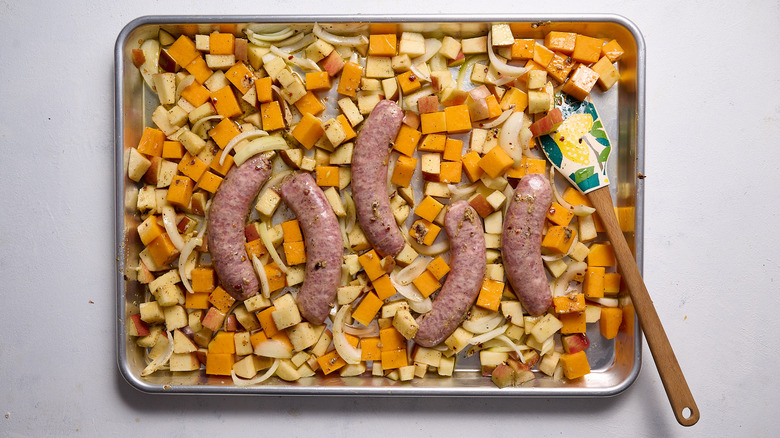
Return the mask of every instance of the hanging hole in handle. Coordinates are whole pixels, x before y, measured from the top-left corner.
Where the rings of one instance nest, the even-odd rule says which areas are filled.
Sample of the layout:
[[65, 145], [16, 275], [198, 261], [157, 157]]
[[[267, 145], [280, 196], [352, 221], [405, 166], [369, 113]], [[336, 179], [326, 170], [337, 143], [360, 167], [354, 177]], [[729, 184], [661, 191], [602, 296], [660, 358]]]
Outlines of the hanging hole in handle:
[[686, 419], [690, 419], [693, 413], [693, 412], [689, 407], [685, 407], [682, 411], [681, 413], [683, 418]]

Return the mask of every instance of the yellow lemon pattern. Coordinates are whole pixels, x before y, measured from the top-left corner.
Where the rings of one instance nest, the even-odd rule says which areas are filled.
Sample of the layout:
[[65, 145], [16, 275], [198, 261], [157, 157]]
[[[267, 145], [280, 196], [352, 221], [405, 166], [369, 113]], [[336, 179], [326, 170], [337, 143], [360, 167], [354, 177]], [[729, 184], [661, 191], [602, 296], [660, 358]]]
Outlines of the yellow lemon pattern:
[[559, 127], [556, 133], [550, 135], [559, 147], [562, 155], [573, 162], [585, 165], [590, 164], [590, 152], [588, 146], [584, 141], [580, 141], [582, 137], [590, 131], [593, 125], [593, 119], [591, 115], [586, 113], [580, 113], [569, 116]]

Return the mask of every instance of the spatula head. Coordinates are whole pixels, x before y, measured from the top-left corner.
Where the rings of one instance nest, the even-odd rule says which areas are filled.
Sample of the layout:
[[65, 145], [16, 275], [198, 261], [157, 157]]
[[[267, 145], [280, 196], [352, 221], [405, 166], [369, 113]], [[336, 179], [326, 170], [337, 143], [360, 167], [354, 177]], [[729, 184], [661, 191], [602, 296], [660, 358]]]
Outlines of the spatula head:
[[557, 130], [547, 135], [539, 137], [542, 149], [552, 164], [576, 187], [584, 193], [609, 185], [607, 174], [607, 162], [611, 149], [611, 144], [595, 107], [590, 100], [580, 101], [560, 92], [555, 99], [556, 106], [561, 110], [564, 120]]

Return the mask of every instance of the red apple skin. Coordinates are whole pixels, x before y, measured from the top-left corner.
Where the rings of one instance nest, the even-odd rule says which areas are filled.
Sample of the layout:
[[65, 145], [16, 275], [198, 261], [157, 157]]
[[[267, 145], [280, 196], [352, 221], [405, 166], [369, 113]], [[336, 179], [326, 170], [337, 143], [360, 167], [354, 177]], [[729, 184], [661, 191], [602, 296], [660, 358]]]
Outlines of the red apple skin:
[[248, 61], [248, 40], [241, 38], [235, 38], [234, 49], [235, 59], [238, 61]]
[[565, 352], [572, 354], [584, 350], [588, 348], [590, 344], [589, 339], [586, 334], [573, 334], [561, 337], [563, 347]]
[[489, 117], [490, 113], [486, 99], [484, 98], [478, 100], [474, 100], [470, 95], [467, 100], [467, 104], [471, 121], [478, 121], [486, 119]]
[[201, 323], [204, 327], [209, 329], [212, 331], [216, 331], [220, 329], [224, 320], [225, 316], [215, 308], [211, 307], [206, 314], [203, 319]]
[[469, 91], [468, 93], [472, 100], [477, 101], [484, 99], [492, 94], [486, 85], [482, 85]]
[[245, 228], [245, 237], [247, 242], [250, 242], [255, 240], [260, 239], [260, 236], [256, 226], [255, 223], [249, 223]]
[[465, 56], [461, 49], [454, 59], [448, 62], [448, 67], [451, 67], [458, 66], [462, 65], [465, 59]]
[[140, 49], [133, 49], [132, 52], [132, 58], [134, 66], [137, 68], [144, 64], [145, 60], [145, 55], [144, 55], [142, 50]]
[[192, 221], [190, 218], [185, 215], [180, 215], [182, 216], [177, 215], [177, 228], [180, 233], [184, 233], [185, 232]]
[[493, 209], [484, 196], [480, 194], [476, 194], [470, 201], [469, 199], [469, 204], [473, 207], [482, 218], [484, 218], [493, 213]]
[[143, 177], [144, 182], [148, 184], [156, 185], [158, 181], [159, 171], [161, 166], [162, 158], [157, 156], [149, 157], [151, 164], [147, 170]]
[[515, 369], [509, 365], [505, 364], [500, 364], [492, 370], [491, 377], [492, 382], [499, 388], [503, 388], [507, 386], [513, 386], [516, 374]]
[[207, 357], [207, 350], [204, 348], [199, 348], [196, 352], [196, 356], [201, 365], [206, 365]]
[[437, 112], [439, 110], [439, 106], [438, 97], [434, 95], [428, 96], [418, 99], [418, 111], [420, 114]]
[[130, 325], [129, 323], [128, 327], [128, 331], [131, 336], [146, 336], [150, 334], [150, 332], [147, 323], [140, 319], [140, 314], [133, 314], [129, 316]]
[[564, 120], [560, 108], [555, 108], [547, 113], [548, 114], [531, 125], [529, 129], [530, 129], [534, 137], [536, 137], [547, 134], [557, 129]]
[[342, 58], [338, 54], [335, 50], [322, 60], [320, 62], [321, 67], [332, 77], [339, 73], [341, 71], [345, 64]]
[[145, 264], [141, 261], [139, 261], [138, 281], [142, 284], [147, 284], [154, 280], [155, 277]]
[[468, 93], [463, 90], [453, 90], [449, 95], [447, 99], [442, 101], [442, 105], [447, 106], [451, 106], [460, 105], [466, 103], [468, 97]]
[[238, 330], [238, 326], [237, 317], [234, 315], [236, 314], [232, 314], [227, 317], [227, 320], [225, 326], [225, 330], [229, 332], [234, 332]]
[[418, 129], [421, 123], [420, 116], [412, 111], [406, 111], [402, 123], [415, 130]]
[[172, 57], [168, 54], [167, 50], [163, 49], [160, 52], [159, 60], [159, 64], [161, 68], [165, 71], [174, 73], [178, 71], [180, 67]]

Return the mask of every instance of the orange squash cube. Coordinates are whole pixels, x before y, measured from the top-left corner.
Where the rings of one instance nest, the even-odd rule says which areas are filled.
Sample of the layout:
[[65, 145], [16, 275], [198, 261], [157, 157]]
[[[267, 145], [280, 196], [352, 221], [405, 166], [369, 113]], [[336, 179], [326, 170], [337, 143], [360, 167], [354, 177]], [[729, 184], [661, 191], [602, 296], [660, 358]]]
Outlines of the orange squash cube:
[[567, 82], [562, 86], [562, 91], [581, 101], [587, 97], [599, 78], [599, 74], [585, 65], [579, 64]]
[[502, 111], [498, 102], [496, 96], [491, 94], [485, 98], [488, 108], [488, 118], [491, 119], [495, 118], [501, 115]]
[[395, 76], [399, 87], [405, 96], [421, 88], [422, 85], [419, 79], [414, 74], [411, 70]]
[[316, 95], [312, 91], [308, 91], [304, 96], [297, 100], [294, 104], [301, 114], [308, 113], [317, 116], [325, 110], [325, 107]]
[[389, 351], [405, 350], [407, 344], [406, 340], [403, 336], [395, 327], [390, 326], [382, 329], [380, 329], [379, 335], [381, 344], [380, 347], [382, 352]]
[[452, 134], [464, 133], [470, 131], [472, 128], [470, 116], [467, 104], [460, 104], [462, 105], [449, 106], [444, 109], [447, 133]]
[[422, 142], [418, 148], [418, 150], [426, 152], [443, 152], [445, 148], [446, 142], [446, 136], [441, 134], [429, 134], [425, 136]]
[[209, 297], [209, 302], [221, 312], [223, 313], [227, 313], [231, 306], [235, 303], [235, 299], [231, 296], [221, 287], [217, 286], [211, 293]]
[[446, 117], [445, 112], [441, 111], [422, 114], [420, 116], [422, 134], [438, 133], [447, 131]]
[[515, 39], [515, 41], [511, 47], [511, 60], [522, 60], [531, 59], [534, 57], [535, 39]]
[[189, 64], [197, 57], [200, 56], [200, 52], [196, 48], [195, 43], [185, 35], [181, 35], [168, 49], [168, 54], [181, 66], [185, 66]]
[[549, 49], [569, 55], [573, 52], [575, 45], [577, 33], [567, 32], [551, 31], [545, 36], [544, 45]]
[[436, 291], [440, 289], [442, 285], [431, 271], [425, 270], [416, 278], [412, 282], [419, 292], [426, 298]]
[[376, 251], [373, 249], [358, 257], [358, 261], [371, 281], [372, 281], [380, 277], [386, 273], [381, 264], [381, 258]]
[[215, 194], [220, 185], [223, 180], [224, 179], [207, 170], [199, 180], [196, 187], [204, 190], [210, 193]]
[[534, 52], [533, 61], [543, 69], [547, 69], [546, 68], [552, 60], [554, 56], [554, 52], [546, 47], [535, 42], [535, 47]]
[[560, 361], [565, 377], [571, 380], [584, 376], [590, 373], [590, 368], [585, 351], [583, 350], [576, 353], [565, 353], [560, 356]]
[[570, 228], [561, 226], [553, 226], [548, 228], [547, 233], [544, 237], [541, 245], [554, 253], [566, 254], [576, 238], [576, 231]]
[[613, 39], [605, 44], [601, 48], [601, 56], [607, 57], [611, 63], [616, 62], [620, 60], [624, 53], [623, 49], [617, 41]]
[[593, 207], [591, 203], [587, 196], [583, 194], [578, 190], [572, 187], [567, 187], [564, 192], [563, 195], [564, 200], [570, 204], [575, 205], [584, 205], [589, 207]]
[[577, 312], [583, 312], [586, 306], [584, 293], [579, 293], [577, 294], [572, 294], [556, 297], [553, 298], [553, 303], [554, 311], [559, 314]]
[[321, 187], [339, 187], [339, 166], [316, 166], [315, 171], [317, 184]]
[[302, 231], [300, 226], [300, 222], [296, 219], [281, 222], [281, 226], [283, 234], [283, 242], [298, 242], [303, 241]]
[[157, 223], [158, 216], [150, 215], [137, 227], [137, 231], [143, 245], [147, 245], [157, 237], [165, 232], [164, 228]]
[[193, 83], [184, 88], [181, 93], [181, 97], [194, 106], [197, 107], [209, 100], [210, 94], [209, 90], [205, 87], [197, 82], [193, 82]]
[[292, 266], [305, 263], [306, 261], [306, 257], [305, 246], [303, 241], [297, 241], [295, 242], [285, 242], [283, 245], [286, 258], [288, 265]]
[[514, 164], [514, 160], [499, 146], [495, 146], [477, 162], [479, 167], [492, 178], [496, 178], [497, 176], [501, 175]]
[[397, 34], [398, 29], [398, 25], [395, 23], [385, 23], [378, 22], [374, 23], [369, 23], [369, 34]]
[[271, 131], [285, 128], [285, 123], [279, 102], [275, 101], [270, 102], [261, 104], [260, 108], [263, 130], [267, 131]]
[[382, 351], [381, 356], [382, 369], [385, 370], [395, 369], [407, 366], [408, 364], [407, 353], [406, 349], [399, 349], [401, 350]]
[[587, 262], [588, 266], [607, 267], [615, 266], [616, 263], [614, 253], [612, 247], [609, 243], [594, 243], [590, 248], [587, 258]]
[[216, 112], [224, 117], [229, 118], [235, 117], [241, 115], [242, 111], [236, 98], [230, 86], [226, 86], [210, 94], [211, 101], [215, 108]]
[[386, 274], [372, 281], [375, 292], [380, 300], [384, 300], [396, 294], [396, 290], [387, 274]]
[[235, 38], [233, 34], [227, 33], [211, 33], [209, 36], [209, 52], [213, 55], [229, 55], [234, 54], [235, 46]]
[[557, 225], [566, 226], [570, 223], [572, 218], [574, 217], [574, 213], [570, 210], [564, 207], [557, 202], [553, 202], [546, 216], [546, 218], [552, 222]]
[[395, 184], [402, 187], [409, 187], [415, 170], [418, 159], [413, 157], [403, 155], [398, 158], [391, 177], [391, 183]]
[[227, 353], [207, 353], [206, 358], [206, 374], [211, 375], [215, 375], [230, 376], [231, 374], [232, 368], [235, 363], [235, 355]]
[[563, 324], [559, 332], [564, 335], [579, 333], [586, 333], [586, 317], [585, 312], [571, 312], [569, 313], [562, 313], [557, 316], [561, 323]]
[[440, 163], [440, 170], [439, 181], [443, 183], [453, 184], [457, 184], [461, 182], [462, 172], [462, 162], [453, 162], [445, 161]]
[[347, 62], [344, 66], [342, 70], [337, 90], [338, 93], [351, 97], [355, 97], [360, 85], [363, 69], [361, 66], [352, 62]]
[[220, 331], [215, 334], [213, 339], [209, 342], [208, 347], [208, 353], [225, 353], [234, 354], [235, 352], [234, 332]]
[[450, 268], [441, 256], [437, 256], [436, 258], [429, 263], [426, 269], [432, 273], [437, 280], [441, 280], [450, 270]]
[[341, 358], [335, 350], [332, 350], [324, 355], [317, 358], [317, 362], [320, 368], [325, 375], [329, 374], [345, 366], [346, 362]]
[[588, 266], [586, 270], [585, 277], [582, 288], [585, 297], [590, 298], [600, 298], [604, 296], [604, 284], [605, 268], [597, 266]]
[[207, 64], [203, 57], [199, 55], [195, 58], [188, 64], [184, 68], [191, 74], [195, 77], [195, 81], [202, 85], [213, 74], [213, 70], [210, 69]]
[[375, 293], [371, 292], [366, 295], [357, 307], [352, 314], [352, 318], [365, 326], [369, 325], [381, 308], [383, 302]]
[[137, 147], [137, 151], [142, 154], [149, 156], [160, 156], [162, 155], [165, 138], [165, 134], [161, 131], [157, 129], [149, 127], [145, 127], [141, 138]]
[[236, 136], [240, 134], [241, 132], [237, 124], [233, 121], [227, 118], [222, 120], [213, 128], [209, 132], [209, 134], [216, 144], [222, 149]]
[[460, 162], [463, 146], [463, 141], [461, 140], [450, 138], [446, 138], [445, 149], [441, 159], [454, 162]]
[[351, 140], [357, 136], [356, 132], [354, 130], [348, 120], [343, 114], [339, 114], [336, 119], [341, 125], [341, 126], [344, 131], [345, 135], [344, 142]]
[[260, 343], [265, 341], [269, 339], [266, 335], [264, 331], [260, 330], [255, 332], [250, 335], [250, 342], [252, 346], [253, 349], [257, 347]]
[[190, 178], [194, 181], [198, 181], [207, 170], [208, 166], [198, 158], [191, 155], [187, 152], [177, 165], [177, 170]]
[[376, 336], [372, 337], [366, 337], [362, 338], [360, 342], [361, 356], [361, 361], [370, 361], [381, 360], [381, 351], [379, 347], [380, 338]]
[[269, 285], [269, 289], [273, 292], [282, 288], [286, 286], [286, 275], [281, 270], [276, 263], [271, 263], [263, 266], [268, 280]]
[[261, 311], [256, 313], [257, 318], [259, 322], [266, 337], [270, 338], [274, 336], [280, 332], [275, 323], [271, 314], [276, 310], [274, 305]]
[[293, 129], [292, 136], [308, 149], [310, 149], [320, 138], [325, 133], [320, 119], [309, 113], [304, 113], [300, 122]]
[[583, 35], [577, 35], [576, 40], [575, 47], [571, 55], [574, 61], [586, 64], [594, 63], [598, 61], [601, 55], [602, 47], [604, 44], [603, 40]]
[[623, 311], [621, 308], [611, 307], [602, 307], [599, 323], [600, 332], [605, 339], [612, 339], [617, 336], [623, 317]]
[[528, 98], [527, 93], [524, 92], [515, 87], [512, 87], [506, 91], [502, 97], [500, 104], [501, 111], [505, 111], [510, 108], [514, 108], [514, 112], [520, 112], [524, 111], [528, 104]]
[[571, 57], [567, 55], [563, 55], [559, 53], [555, 53], [551, 61], [546, 68], [549, 75], [559, 83], [563, 83], [569, 75], [574, 65], [574, 61], [572, 61]]
[[410, 157], [414, 154], [415, 149], [422, 135], [422, 133], [413, 128], [403, 124], [399, 130], [393, 145], [394, 149], [403, 154]]
[[163, 233], [154, 239], [147, 247], [152, 258], [157, 266], [166, 266], [173, 262], [179, 256], [179, 251], [176, 249], [167, 233]]
[[239, 61], [235, 63], [232, 67], [225, 72], [225, 76], [231, 84], [233, 84], [242, 94], [246, 94], [253, 86], [254, 80], [254, 75], [247, 67], [244, 63]]
[[373, 34], [369, 36], [369, 42], [368, 55], [373, 56], [395, 56], [397, 51], [397, 38], [395, 33], [389, 34]]
[[320, 72], [312, 72], [306, 73], [305, 77], [306, 87], [307, 90], [316, 90], [329, 89], [331, 86], [330, 79], [330, 75], [325, 71]]
[[258, 102], [263, 103], [271, 102], [273, 100], [272, 87], [272, 79], [269, 77], [263, 77], [255, 80], [255, 85], [257, 98]]
[[209, 305], [208, 301], [209, 293], [203, 292], [204, 293], [199, 293], [189, 293], [185, 294], [185, 302], [184, 307], [187, 309], [200, 310], [204, 310], [208, 309]]
[[187, 208], [190, 202], [194, 186], [193, 180], [185, 176], [177, 175], [173, 177], [173, 179], [167, 193], [166, 200], [170, 203], [181, 208]]
[[444, 206], [434, 198], [430, 196], [426, 196], [417, 206], [414, 211], [415, 214], [428, 221], [432, 223]]
[[196, 293], [203, 292], [211, 293], [216, 287], [214, 270], [211, 268], [199, 267], [201, 268], [194, 268], [191, 272], [191, 283], [192, 288]]
[[503, 293], [505, 284], [491, 279], [484, 279], [476, 303], [477, 306], [494, 311], [498, 311]]
[[263, 256], [267, 255], [267, 250], [264, 244], [261, 239], [256, 239], [245, 243], [245, 247], [248, 256], [250, 260], [254, 257], [262, 260]]
[[419, 219], [412, 224], [409, 233], [410, 237], [414, 239], [419, 243], [428, 246], [432, 245], [442, 228], [437, 225], [432, 223], [424, 219]]
[[172, 159], [174, 160], [183, 158], [184, 152], [184, 146], [178, 141], [164, 141], [163, 144], [162, 158], [167, 159]]
[[621, 275], [618, 273], [605, 273], [604, 278], [604, 294], [612, 296], [616, 295], [620, 292], [621, 280]]
[[478, 181], [484, 173], [484, 170], [479, 166], [479, 162], [481, 158], [477, 152], [472, 150], [460, 158], [463, 165], [463, 169], [471, 181], [474, 182]]
[[219, 163], [223, 154], [223, 150], [219, 150], [212, 161], [209, 167], [217, 173], [224, 177], [232, 166], [234, 161], [232, 156], [228, 153], [225, 157], [224, 163], [221, 166]]

